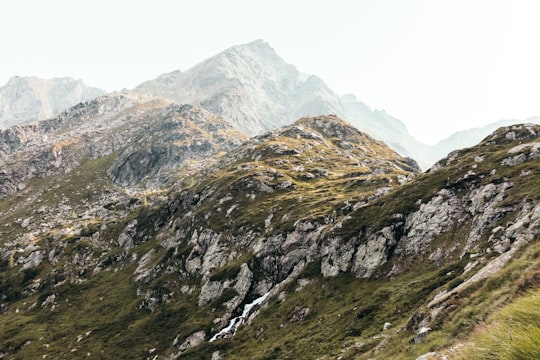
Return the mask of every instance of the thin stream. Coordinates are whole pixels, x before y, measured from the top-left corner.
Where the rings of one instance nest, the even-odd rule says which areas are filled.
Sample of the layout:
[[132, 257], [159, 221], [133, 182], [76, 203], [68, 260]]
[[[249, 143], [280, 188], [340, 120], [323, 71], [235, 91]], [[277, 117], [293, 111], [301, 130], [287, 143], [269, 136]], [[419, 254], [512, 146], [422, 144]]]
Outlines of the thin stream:
[[225, 338], [227, 334], [231, 334], [233, 337], [238, 327], [243, 323], [244, 323], [254, 307], [261, 304], [268, 296], [269, 292], [256, 299], [251, 303], [245, 305], [243, 311], [241, 315], [230, 320], [230, 322], [228, 326], [224, 328], [213, 336], [209, 341], [210, 342], [220, 339]]

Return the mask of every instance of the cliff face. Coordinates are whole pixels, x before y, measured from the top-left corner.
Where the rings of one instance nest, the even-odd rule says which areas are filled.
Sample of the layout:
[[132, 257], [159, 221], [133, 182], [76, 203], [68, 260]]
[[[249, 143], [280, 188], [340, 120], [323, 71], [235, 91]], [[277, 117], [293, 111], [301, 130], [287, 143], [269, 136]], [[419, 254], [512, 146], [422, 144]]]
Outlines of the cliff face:
[[0, 249], [0, 307], [5, 324], [0, 332], [0, 354], [6, 357], [64, 356], [74, 353], [97, 357], [233, 358], [312, 358], [316, 356], [359, 358], [416, 357], [432, 349], [452, 349], [454, 340], [466, 337], [498, 301], [515, 297], [522, 277], [538, 266], [540, 219], [539, 126], [523, 125], [501, 128], [474, 147], [456, 151], [422, 175], [414, 162], [334, 116], [304, 117], [293, 124], [247, 140], [218, 117], [200, 109], [133, 95], [109, 95], [74, 107], [55, 119], [3, 131], [4, 192], [0, 205], [2, 243]]
[[62, 111], [80, 102], [91, 99], [104, 94], [105, 91], [97, 88], [86, 86], [81, 80], [77, 80], [70, 78], [65, 78], [43, 79], [35, 77], [20, 77], [16, 76], [11, 78], [6, 85], [0, 88], [0, 129], [5, 129], [15, 125], [22, 125], [33, 121], [46, 119], [54, 117]]

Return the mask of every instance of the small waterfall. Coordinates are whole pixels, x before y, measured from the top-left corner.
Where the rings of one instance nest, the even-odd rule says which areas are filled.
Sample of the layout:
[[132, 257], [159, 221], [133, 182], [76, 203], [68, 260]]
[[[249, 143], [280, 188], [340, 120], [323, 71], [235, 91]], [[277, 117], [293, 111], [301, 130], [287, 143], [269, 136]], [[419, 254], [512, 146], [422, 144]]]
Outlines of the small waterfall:
[[245, 322], [247, 318], [251, 313], [253, 308], [261, 304], [268, 296], [271, 293], [269, 292], [256, 299], [252, 302], [244, 306], [244, 309], [241, 315], [230, 320], [230, 322], [228, 326], [224, 328], [213, 336], [208, 342], [212, 342], [216, 340], [225, 338], [229, 333], [232, 337], [236, 332], [238, 326]]

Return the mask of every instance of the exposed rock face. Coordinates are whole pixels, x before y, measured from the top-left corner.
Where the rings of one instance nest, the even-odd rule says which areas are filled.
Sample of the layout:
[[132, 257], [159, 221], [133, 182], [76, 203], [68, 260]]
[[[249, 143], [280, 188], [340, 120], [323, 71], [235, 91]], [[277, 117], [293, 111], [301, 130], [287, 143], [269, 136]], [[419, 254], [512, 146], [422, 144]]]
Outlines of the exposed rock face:
[[2, 166], [0, 173], [0, 197], [8, 195], [24, 188], [29, 180], [71, 171], [87, 159], [99, 159], [119, 152], [108, 171], [113, 181], [123, 186], [140, 184], [144, 179], [150, 187], [160, 187], [170, 174], [188, 164], [207, 159], [211, 154], [232, 149], [247, 138], [222, 119], [204, 110], [187, 105], [183, 106], [141, 95], [115, 94], [100, 97], [77, 105], [65, 111], [55, 118], [0, 131], [0, 162]]
[[302, 74], [294, 66], [284, 62], [268, 44], [260, 39], [249, 44], [232, 47], [184, 72], [177, 71], [159, 76], [138, 86], [134, 91], [152, 94], [171, 99], [179, 103], [187, 103], [199, 105], [208, 110], [223, 116], [238, 128], [251, 135], [259, 134], [291, 123], [302, 116], [326, 114], [343, 114], [342, 107], [338, 96], [333, 93], [322, 80], [315, 76]]
[[75, 80], [71, 78], [65, 78], [43, 79], [35, 77], [21, 77], [15, 76], [10, 79], [7, 84], [0, 88], [0, 129], [5, 129], [15, 125], [19, 125], [38, 120], [42, 120], [54, 117], [62, 111], [80, 102], [92, 99], [105, 93], [105, 91], [97, 88], [87, 86], [80, 80]]
[[144, 127], [135, 137], [131, 139], [131, 143], [121, 152], [108, 171], [112, 179], [120, 185], [134, 185], [145, 179], [152, 179], [158, 188], [166, 175], [192, 162], [205, 160], [217, 152], [231, 150], [248, 138], [244, 135], [231, 127], [226, 121], [204, 110], [195, 108], [189, 105], [181, 105], [172, 104], [160, 110], [147, 115]]

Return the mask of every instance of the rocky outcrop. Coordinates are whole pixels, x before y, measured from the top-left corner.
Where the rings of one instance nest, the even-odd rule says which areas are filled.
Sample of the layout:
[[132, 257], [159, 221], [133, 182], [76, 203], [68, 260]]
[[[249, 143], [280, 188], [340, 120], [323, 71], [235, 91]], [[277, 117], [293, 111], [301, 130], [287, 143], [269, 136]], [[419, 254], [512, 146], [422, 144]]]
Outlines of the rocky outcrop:
[[123, 186], [140, 185], [144, 179], [152, 189], [161, 187], [170, 174], [187, 165], [195, 166], [197, 161], [204, 161], [216, 152], [229, 150], [239, 145], [247, 137], [220, 118], [204, 110], [175, 104], [147, 96], [127, 94], [114, 94], [100, 97], [77, 105], [65, 111], [55, 118], [0, 131], [0, 162], [2, 166], [0, 173], [0, 197], [4, 197], [24, 188], [30, 179], [70, 172], [86, 160], [102, 158], [117, 154], [108, 171], [112, 180]]
[[221, 151], [225, 152], [231, 150], [248, 138], [233, 128], [224, 120], [204, 110], [195, 108], [189, 105], [181, 105], [172, 104], [159, 111], [146, 116], [144, 128], [134, 136], [109, 168], [108, 173], [115, 182], [124, 186], [140, 183], [144, 179], [150, 179], [154, 181], [154, 187], [163, 182], [166, 175], [183, 167], [189, 163], [208, 159], [212, 155]]

